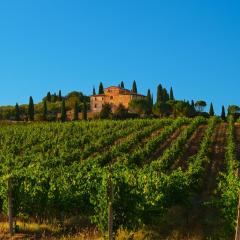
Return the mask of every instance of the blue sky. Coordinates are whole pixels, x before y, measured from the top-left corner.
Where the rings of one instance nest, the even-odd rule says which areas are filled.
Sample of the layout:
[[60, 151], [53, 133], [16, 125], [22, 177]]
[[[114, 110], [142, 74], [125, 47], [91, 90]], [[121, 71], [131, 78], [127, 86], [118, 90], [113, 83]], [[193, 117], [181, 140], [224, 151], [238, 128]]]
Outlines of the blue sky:
[[0, 98], [0, 105], [20, 103], [27, 103], [31, 94], [37, 103], [49, 91], [55, 92], [61, 89], [64, 95], [73, 90], [81, 91], [87, 94], [91, 94], [93, 85], [97, 86], [101, 80], [105, 86], [112, 85], [117, 85], [122, 79], [127, 87], [131, 87], [133, 79], [137, 81], [139, 91], [145, 93], [149, 87], [155, 94], [157, 85], [161, 83], [168, 88], [172, 85], [176, 97], [183, 99], [203, 99], [209, 102], [213, 101], [216, 111], [220, 109], [222, 104], [240, 104], [240, 5], [240, 1], [204, 0], [104, 0], [43, 0], [39, 1], [25, 0], [2, 0], [0, 4], [0, 78], [1, 85]]

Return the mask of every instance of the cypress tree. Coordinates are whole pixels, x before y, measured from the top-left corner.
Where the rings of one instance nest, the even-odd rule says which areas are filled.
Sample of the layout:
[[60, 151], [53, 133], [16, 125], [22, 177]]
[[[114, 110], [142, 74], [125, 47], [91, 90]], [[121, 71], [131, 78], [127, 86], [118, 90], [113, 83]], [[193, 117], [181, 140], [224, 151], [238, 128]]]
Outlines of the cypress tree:
[[20, 121], [20, 111], [18, 103], [16, 103], [15, 108], [15, 119], [16, 121]]
[[28, 112], [28, 117], [29, 121], [34, 121], [34, 104], [32, 96], [31, 95], [29, 99]]
[[169, 95], [165, 87], [162, 91], [162, 100], [163, 102], [167, 102], [169, 99]]
[[124, 89], [125, 87], [124, 83], [125, 82], [121, 81], [120, 87]]
[[132, 87], [132, 91], [133, 93], [137, 93], [137, 85], [135, 80], [134, 79]]
[[66, 121], [66, 116], [67, 118], [66, 114], [66, 110], [65, 101], [63, 98], [61, 108], [61, 121], [64, 122]]
[[46, 121], [47, 119], [47, 111], [48, 113], [47, 107], [47, 103], [45, 100], [43, 103], [43, 120]]
[[148, 110], [149, 115], [152, 111], [152, 99], [150, 89], [148, 89], [147, 96], [146, 101], [147, 99], [148, 109]]
[[59, 94], [58, 95], [59, 101], [62, 101], [62, 97], [61, 90], [59, 90]]
[[78, 116], [79, 110], [78, 103], [76, 100], [74, 107], [74, 113], [73, 120], [76, 121], [78, 120]]
[[193, 100], [191, 102], [191, 107], [194, 108], [195, 108], [195, 104]]
[[214, 112], [213, 104], [211, 102], [210, 107], [209, 114], [210, 116], [214, 116], [215, 113]]
[[84, 101], [83, 108], [83, 120], [87, 120], [87, 106], [86, 101]]
[[51, 102], [51, 93], [49, 91], [47, 94], [47, 101], [50, 102]]
[[170, 100], [175, 100], [174, 97], [173, 90], [171, 86], [170, 93], [170, 98], [169, 96]]
[[153, 93], [151, 96], [151, 104], [152, 108], [154, 103], [153, 102]]
[[94, 86], [93, 89], [93, 95], [96, 95], [96, 91]]
[[226, 107], [222, 106], [221, 119], [225, 121], [226, 119], [225, 108]]
[[159, 103], [163, 101], [163, 89], [161, 84], [159, 84], [157, 88], [157, 103]]
[[99, 94], [104, 94], [104, 88], [102, 82], [100, 82], [99, 89]]

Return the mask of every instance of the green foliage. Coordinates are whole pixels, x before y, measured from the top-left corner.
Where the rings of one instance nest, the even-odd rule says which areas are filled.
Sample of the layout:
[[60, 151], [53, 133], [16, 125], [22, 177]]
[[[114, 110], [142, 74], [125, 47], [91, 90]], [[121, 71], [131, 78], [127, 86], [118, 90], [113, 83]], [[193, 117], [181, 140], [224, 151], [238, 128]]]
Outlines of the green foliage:
[[222, 105], [221, 118], [224, 122], [226, 120], [225, 107], [223, 106]]
[[125, 87], [123, 80], [122, 82], [121, 80], [120, 87], [124, 89]]
[[136, 99], [132, 100], [129, 104], [129, 108], [130, 112], [131, 112], [141, 115], [149, 113], [149, 103], [147, 99]]
[[163, 101], [163, 89], [161, 84], [159, 84], [157, 88], [157, 99], [156, 103], [159, 103]]
[[65, 101], [63, 98], [62, 102], [61, 111], [61, 121], [64, 122], [68, 119], [65, 118], [67, 118], [66, 111]]
[[205, 107], [207, 106], [205, 105], [207, 105], [205, 101], [201, 100], [200, 100], [196, 102], [195, 105], [197, 111], [199, 112], [203, 112]]
[[20, 121], [20, 109], [18, 104], [16, 102], [15, 109], [15, 119], [16, 121]]
[[73, 116], [73, 120], [76, 121], [78, 120], [78, 116], [79, 110], [78, 102], [75, 102], [73, 113], [74, 115]]
[[34, 112], [35, 114], [34, 109], [34, 104], [33, 99], [30, 95], [28, 109], [28, 118], [30, 121], [34, 121]]
[[133, 93], [137, 93], [137, 85], [135, 80], [134, 79], [132, 87], [132, 91]]
[[46, 121], [48, 116], [47, 102], [46, 99], [43, 103], [43, 120]]
[[98, 94], [104, 94], [104, 89], [102, 81], [101, 83], [100, 81]]
[[92, 95], [96, 95], [96, 91], [94, 86], [93, 89]]
[[171, 86], [170, 93], [169, 100], [173, 100], [171, 101], [175, 100], [174, 97], [174, 95], [172, 87]]
[[210, 105], [209, 114], [210, 116], [214, 116], [215, 115], [214, 110], [212, 102]]
[[103, 119], [110, 119], [112, 116], [112, 108], [110, 104], [104, 104], [102, 107], [102, 109], [100, 113], [100, 118]]
[[229, 232], [234, 233], [236, 224], [237, 214], [237, 208], [239, 195], [240, 185], [240, 181], [238, 175], [239, 162], [238, 162], [236, 154], [236, 147], [234, 135], [234, 118], [235, 117], [231, 116], [228, 118], [227, 141], [226, 151], [225, 155], [227, 166], [227, 172], [222, 173], [219, 180], [218, 187], [218, 194], [221, 196], [217, 198], [217, 205], [221, 211], [223, 217], [227, 223]]
[[113, 115], [113, 119], [122, 119], [120, 120], [127, 119], [129, 117], [128, 110], [121, 104], [120, 104], [115, 111]]

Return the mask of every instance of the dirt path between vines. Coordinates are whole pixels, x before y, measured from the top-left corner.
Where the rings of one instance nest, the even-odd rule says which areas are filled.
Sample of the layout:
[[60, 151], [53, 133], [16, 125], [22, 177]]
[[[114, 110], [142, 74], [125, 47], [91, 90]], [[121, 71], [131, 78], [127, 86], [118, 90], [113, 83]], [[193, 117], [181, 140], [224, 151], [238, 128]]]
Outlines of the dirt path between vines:
[[160, 144], [159, 148], [152, 154], [151, 155], [149, 158], [144, 161], [144, 164], [147, 164], [154, 160], [158, 159], [163, 153], [166, 149], [170, 147], [170, 146], [178, 137], [181, 133], [187, 126], [188, 125], [184, 125], [178, 128], [178, 129], [174, 131], [174, 133], [170, 135], [164, 143]]
[[213, 199], [217, 185], [217, 181], [220, 173], [224, 168], [225, 157], [226, 137], [227, 123], [220, 123], [216, 128], [212, 137], [212, 146], [210, 152], [209, 159], [209, 163], [206, 165], [205, 172], [203, 179], [202, 188], [199, 195], [195, 196], [193, 203], [193, 207], [190, 214], [192, 215], [191, 224], [190, 228], [202, 231], [202, 236], [209, 237], [214, 236], [219, 229], [219, 221], [220, 217], [219, 212], [214, 206], [210, 204]]
[[202, 125], [198, 127], [191, 137], [190, 137], [185, 146], [185, 150], [183, 156], [178, 160], [177, 160], [173, 166], [173, 169], [180, 167], [184, 170], [186, 170], [188, 166], [188, 159], [193, 156], [198, 152], [201, 141], [205, 133], [207, 127], [206, 125]]

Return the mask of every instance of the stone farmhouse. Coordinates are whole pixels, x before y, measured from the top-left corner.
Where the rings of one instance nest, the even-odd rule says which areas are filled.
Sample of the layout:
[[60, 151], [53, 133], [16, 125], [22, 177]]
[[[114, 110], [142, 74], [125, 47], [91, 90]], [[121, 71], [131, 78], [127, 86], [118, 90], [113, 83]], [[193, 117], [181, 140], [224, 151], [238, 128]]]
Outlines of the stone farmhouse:
[[132, 92], [130, 90], [115, 86], [114, 86], [109, 87], [104, 89], [104, 94], [102, 94], [94, 95], [90, 96], [90, 102], [91, 112], [94, 114], [100, 113], [104, 104], [110, 104], [112, 107], [112, 112], [115, 112], [118, 106], [121, 104], [126, 108], [130, 107], [129, 106], [129, 103], [133, 100], [141, 99], [145, 99], [147, 97], [146, 96]]

